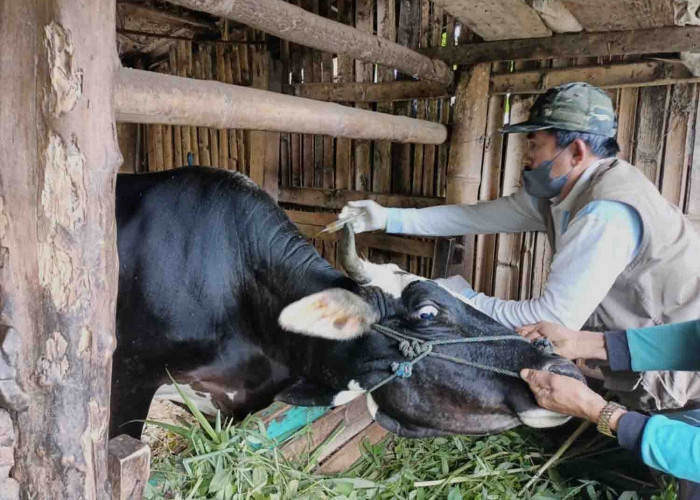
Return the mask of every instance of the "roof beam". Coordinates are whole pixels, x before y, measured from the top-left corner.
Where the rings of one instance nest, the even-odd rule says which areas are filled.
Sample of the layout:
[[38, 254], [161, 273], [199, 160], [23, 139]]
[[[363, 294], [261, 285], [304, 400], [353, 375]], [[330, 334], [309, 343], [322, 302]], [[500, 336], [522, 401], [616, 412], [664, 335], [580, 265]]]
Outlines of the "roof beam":
[[432, 58], [438, 58], [450, 64], [475, 64], [481, 62], [586, 57], [690, 51], [700, 51], [700, 27], [664, 27], [643, 30], [569, 34], [557, 35], [552, 37], [498, 41], [464, 45], [453, 47], [426, 48], [420, 52]]
[[657, 60], [631, 63], [563, 68], [541, 69], [508, 73], [492, 74], [490, 94], [538, 94], [558, 85], [573, 81], [585, 81], [602, 88], [618, 88], [651, 86], [699, 82], [700, 78], [696, 77], [684, 66], [678, 62], [665, 62]]
[[401, 72], [421, 79], [449, 84], [453, 78], [452, 72], [447, 65], [440, 61], [433, 60], [406, 47], [352, 27], [311, 13], [301, 8], [280, 0], [168, 0], [172, 3], [185, 7], [240, 22], [257, 29], [295, 43], [335, 54], [339, 54], [397, 69]]
[[440, 144], [446, 140], [447, 131], [445, 126], [438, 123], [358, 109], [337, 104], [290, 96], [279, 93], [227, 84], [208, 80], [197, 80], [152, 72], [123, 68], [116, 74], [114, 85], [114, 104], [118, 122], [152, 123], [199, 126], [217, 128], [232, 128], [340, 136], [361, 139], [377, 139], [405, 142]]

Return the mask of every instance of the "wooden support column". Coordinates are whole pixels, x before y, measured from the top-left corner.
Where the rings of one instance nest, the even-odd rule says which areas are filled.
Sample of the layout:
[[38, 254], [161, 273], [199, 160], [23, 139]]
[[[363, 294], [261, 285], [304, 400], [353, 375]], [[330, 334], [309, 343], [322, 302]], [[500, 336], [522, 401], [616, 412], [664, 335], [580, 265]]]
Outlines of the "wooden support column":
[[446, 140], [446, 128], [441, 124], [361, 110], [330, 103], [315, 101], [257, 89], [224, 84], [213, 81], [199, 81], [139, 70], [121, 69], [117, 75], [114, 90], [115, 107], [119, 121], [146, 123], [186, 124], [219, 128], [237, 128], [272, 131], [284, 131], [372, 139], [385, 139], [400, 142], [421, 142], [439, 144]]
[[170, 2], [184, 7], [209, 13], [216, 16], [234, 20], [289, 41], [330, 53], [347, 55], [354, 58], [383, 65], [421, 79], [450, 83], [452, 79], [452, 72], [446, 64], [441, 61], [432, 60], [406, 47], [335, 21], [314, 14], [292, 4], [279, 0], [169, 0]]
[[107, 469], [107, 439], [110, 403], [109, 398], [117, 290], [117, 259], [114, 216], [115, 176], [121, 162], [116, 136], [112, 103], [113, 76], [119, 64], [115, 48], [115, 0], [46, 0], [39, 2], [0, 0], [0, 95], [0, 155], [3, 159], [0, 181], [0, 407], [9, 411], [15, 433], [14, 462], [10, 478], [0, 478], [1, 498], [74, 499], [104, 499], [110, 497]]
[[[472, 204], [478, 202], [482, 163], [484, 152], [486, 127], [488, 113], [490, 64], [479, 64], [461, 74], [457, 85], [453, 127], [447, 173], [446, 199], [448, 204]], [[459, 271], [468, 281], [472, 280], [475, 245], [475, 238], [472, 234], [462, 237], [462, 260]]]

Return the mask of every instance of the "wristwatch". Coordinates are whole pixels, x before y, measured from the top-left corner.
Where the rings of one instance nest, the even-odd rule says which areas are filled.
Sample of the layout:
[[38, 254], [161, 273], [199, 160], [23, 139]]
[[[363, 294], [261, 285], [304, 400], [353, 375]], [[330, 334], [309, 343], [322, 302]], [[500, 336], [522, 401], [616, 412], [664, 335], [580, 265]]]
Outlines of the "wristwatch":
[[615, 437], [614, 433], [610, 427], [610, 419], [615, 412], [619, 409], [625, 410], [625, 407], [615, 402], [609, 401], [602, 409], [598, 417], [597, 426], [597, 430], [601, 433], [607, 436], [611, 437]]

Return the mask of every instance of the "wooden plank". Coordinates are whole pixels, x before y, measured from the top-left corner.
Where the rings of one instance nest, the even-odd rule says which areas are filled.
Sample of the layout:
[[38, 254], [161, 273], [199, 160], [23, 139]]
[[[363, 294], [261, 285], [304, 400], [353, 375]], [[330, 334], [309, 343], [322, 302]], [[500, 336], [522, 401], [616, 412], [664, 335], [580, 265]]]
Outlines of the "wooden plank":
[[529, 94], [540, 94], [550, 88], [573, 81], [584, 81], [605, 89], [653, 86], [700, 81], [700, 78], [694, 77], [684, 65], [660, 61], [639, 61], [641, 62], [559, 68], [536, 69], [527, 71], [507, 72], [491, 75], [491, 94], [508, 94], [512, 93]]
[[[245, 132], [238, 127], [235, 131], [234, 147], [232, 149], [234, 156], [234, 164], [237, 171], [245, 172], [246, 155], [245, 138]], [[242, 76], [242, 72], [240, 60], [241, 58], [241, 52], [238, 47], [231, 47], [231, 61], [233, 84], [243, 84]]]
[[321, 465], [317, 470], [321, 474], [335, 474], [346, 470], [356, 461], [361, 457], [361, 446], [365, 443], [375, 444], [381, 441], [389, 432], [385, 430], [375, 422], [370, 425], [365, 431], [356, 436]]
[[658, 185], [663, 154], [663, 139], [667, 115], [668, 103], [670, 93], [668, 87], [663, 86], [659, 87], [648, 87], [640, 90], [634, 160], [633, 164], [638, 168], [653, 182]]
[[546, 27], [536, 12], [524, 0], [436, 0], [435, 4], [445, 9], [451, 14], [462, 21], [474, 32], [486, 40], [496, 40], [520, 38], [545, 37], [551, 35], [551, 31]]
[[667, 26], [673, 26], [674, 20], [672, 2], [664, 0], [617, 0], [613, 1], [605, 0], [560, 0], [563, 4], [583, 26], [588, 31], [603, 31], [640, 29]]
[[[371, 188], [371, 142], [364, 140], [355, 140], [354, 145], [355, 165], [354, 186], [356, 190], [369, 191]], [[355, 28], [361, 31], [368, 32], [373, 32], [374, 17], [373, 0], [355, 0]], [[355, 60], [355, 77], [357, 82], [374, 82], [374, 68], [372, 64], [358, 60]], [[358, 103], [356, 108], [368, 110], [370, 108], [366, 104]]]
[[[197, 132], [198, 140], [199, 160], [197, 164], [205, 166], [210, 166], [212, 165], [210, 153], [209, 133], [209, 129], [205, 127], [198, 127]], [[206, 78], [204, 66], [205, 62], [208, 57], [208, 47], [204, 45], [198, 45], [198, 49], [194, 61], [194, 78], [201, 80], [207, 79]]]
[[[438, 146], [438, 162], [436, 170], [436, 190], [435, 194], [438, 196], [446, 196], [446, 189], [449, 151], [450, 147], [447, 143]], [[443, 125], [447, 126], [451, 123], [452, 107], [450, 97], [439, 101], [439, 120]], [[449, 15], [445, 15], [445, 43], [448, 45], [454, 45], [455, 41], [455, 18]], [[487, 84], [487, 94], [488, 92], [488, 82]]]
[[[388, 141], [374, 141], [374, 159], [372, 173], [372, 190], [378, 192], [386, 192], [391, 191], [391, 143]], [[395, 0], [377, 0], [377, 32], [380, 37], [393, 41], [396, 39], [396, 23]], [[377, 67], [377, 83], [394, 81], [393, 70], [383, 67]], [[379, 102], [376, 107], [377, 112], [392, 114], [394, 108], [390, 102]]]
[[[279, 132], [264, 132], [264, 156], [263, 179], [262, 187], [273, 199], [277, 200], [279, 185], [280, 155], [281, 140]], [[269, 60], [269, 53], [265, 53], [267, 71], [265, 72], [268, 80], [267, 88], [272, 91], [278, 92], [281, 90], [282, 68], [282, 63], [278, 60]]]
[[[352, 187], [352, 140], [340, 137], [336, 139], [336, 147], [335, 188], [342, 189], [348, 189]], [[332, 83], [329, 85], [346, 85], [354, 83], [354, 62], [351, 57], [343, 55], [337, 55], [337, 84]], [[353, 0], [337, 0], [337, 21], [352, 26], [354, 18], [353, 11]]]
[[617, 140], [620, 147], [620, 154], [617, 156], [626, 161], [631, 161], [633, 156], [638, 97], [639, 97], [639, 89], [633, 88], [620, 89], [619, 100], [617, 108], [618, 124]]
[[[418, 195], [423, 194], [423, 180], [425, 159], [424, 158], [424, 147], [421, 143], [414, 146], [413, 161], [412, 193]], [[429, 0], [420, 0], [420, 34], [419, 39], [421, 48], [428, 48], [430, 44], [430, 4]], [[416, 118], [421, 119], [425, 119], [427, 115], [428, 100], [420, 99], [416, 101]]]
[[[468, 70], [463, 71], [460, 77], [456, 92], [454, 120], [447, 171], [446, 204], [472, 204], [478, 202], [481, 179], [481, 169], [484, 151], [487, 118], [488, 114], [488, 92], [490, 64], [479, 64]], [[466, 235], [459, 239], [462, 246], [461, 263], [458, 267], [451, 268], [451, 272], [461, 274], [467, 281], [472, 282], [476, 240], [474, 235]]]
[[483, 62], [550, 59], [555, 58], [612, 56], [619, 55], [683, 52], [681, 51], [700, 52], [700, 27], [689, 27], [666, 27], [641, 30], [594, 33], [565, 34], [544, 38], [531, 38], [479, 43], [449, 47], [420, 49], [420, 52], [432, 57], [441, 59], [449, 64], [472, 64]]
[[[504, 299], [518, 299], [520, 251], [523, 236], [519, 234], [500, 234], [498, 238], [497, 263], [494, 287], [494, 295]], [[525, 155], [527, 140], [524, 134], [510, 134], [507, 138], [506, 152], [504, 168], [502, 196], [507, 196], [516, 192], [520, 188], [521, 167], [521, 160]], [[529, 114], [529, 109], [534, 101], [532, 97], [525, 98], [518, 96], [514, 96], [511, 101], [510, 123], [516, 123], [526, 120]]]
[[[361, 395], [349, 403], [333, 409], [314, 422], [308, 433], [304, 433], [282, 446], [280, 451], [288, 460], [299, 460], [316, 450], [318, 454], [317, 459], [320, 463], [341, 448], [355, 436], [372, 423], [372, 418], [367, 409], [366, 398]], [[323, 448], [318, 448], [323, 444]]]
[[[423, 179], [422, 194], [425, 196], [435, 195], [436, 191], [435, 186], [436, 161], [437, 162], [435, 146], [427, 144], [424, 147]], [[442, 38], [442, 28], [444, 13], [443, 9], [434, 5], [430, 15], [428, 43], [432, 46], [440, 46]], [[438, 121], [438, 101], [435, 99], [429, 99], [427, 103], [427, 111], [426, 120], [431, 121]]]
[[[489, 100], [485, 147], [479, 196], [480, 201], [495, 200], [499, 195], [501, 172], [501, 164], [503, 153], [503, 135], [498, 131], [503, 124], [505, 98], [501, 96], [492, 96]], [[477, 236], [474, 279], [473, 288], [490, 296], [493, 292], [493, 284], [497, 236], [492, 234]]]
[[[334, 139], [327, 135], [322, 136], [322, 146], [323, 150], [322, 157], [322, 162], [321, 187], [328, 188], [334, 188], [334, 175], [335, 171], [334, 160], [335, 155], [334, 146]], [[320, 82], [330, 84], [333, 82], [333, 54], [324, 51], [321, 55], [321, 77]], [[319, 14], [326, 18], [330, 18], [331, 12], [331, 0], [320, 0], [319, 7]], [[328, 249], [330, 253], [333, 249]]]
[[[185, 164], [182, 153], [182, 134], [180, 126], [174, 125], [176, 126], [172, 126], [173, 152], [172, 154], [174, 167], [180, 167]], [[174, 44], [169, 47], [169, 70], [170, 74], [178, 74], [177, 49], [177, 45]]]
[[401, 208], [420, 208], [444, 204], [445, 199], [438, 197], [428, 197], [394, 194], [384, 194], [362, 191], [335, 190], [318, 188], [281, 188], [279, 195], [279, 202], [305, 206], [339, 210], [350, 201], [372, 199], [383, 206]]
[[[247, 141], [250, 146], [248, 158], [250, 177], [256, 184], [262, 187], [264, 182], [265, 159], [266, 145], [266, 132], [255, 130], [247, 130]], [[269, 55], [267, 51], [258, 47], [249, 47], [250, 58], [251, 82], [253, 88], [262, 89], [268, 89], [269, 65]], [[255, 35], [251, 30], [251, 39], [255, 40]]]
[[672, 92], [670, 113], [666, 135], [666, 142], [664, 150], [663, 169], [661, 180], [661, 194], [670, 202], [679, 206], [683, 206], [690, 155], [688, 136], [692, 134], [691, 123], [691, 118], [696, 110], [695, 105], [697, 99], [696, 92], [696, 85], [676, 85], [672, 87]]
[[[215, 131], [218, 138], [218, 167], [225, 169], [229, 169], [229, 131], [225, 129], [219, 129]], [[216, 80], [220, 82], [227, 83], [226, 77], [225, 46], [218, 45], [215, 47], [216, 67]]]
[[[213, 65], [215, 56], [213, 50], [217, 45], [206, 44], [206, 49], [203, 53], [202, 63], [203, 65], [203, 78], [207, 80], [215, 80], [214, 70]], [[215, 128], [208, 128], [209, 138], [209, 153], [211, 160], [211, 166], [219, 168], [219, 155], [218, 132]]]
[[147, 133], [148, 147], [148, 171], [151, 172], [159, 171], [163, 170], [163, 150], [162, 125], [149, 125]]
[[452, 72], [449, 67], [440, 61], [434, 61], [416, 52], [381, 37], [375, 36], [358, 26], [357, 29], [319, 16], [281, 0], [240, 0], [233, 2], [223, 0], [202, 2], [198, 0], [170, 0], [173, 3], [196, 10], [207, 12], [216, 16], [236, 20], [246, 25], [296, 43], [334, 54], [345, 54], [354, 58], [373, 62], [427, 80], [449, 83], [452, 79]]

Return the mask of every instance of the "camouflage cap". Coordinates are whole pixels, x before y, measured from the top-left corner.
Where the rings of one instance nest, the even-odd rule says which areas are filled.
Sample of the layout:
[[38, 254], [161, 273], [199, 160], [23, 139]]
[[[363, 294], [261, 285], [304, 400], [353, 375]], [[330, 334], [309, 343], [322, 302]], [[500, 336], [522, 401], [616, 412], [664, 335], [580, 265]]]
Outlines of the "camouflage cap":
[[561, 85], [553, 88], [538, 97], [531, 109], [529, 119], [524, 122], [508, 125], [501, 129], [501, 133], [519, 133], [550, 129], [558, 129], [602, 135], [611, 138], [615, 137], [617, 129], [617, 124], [611, 100], [602, 89], [584, 82], [575, 82]]

